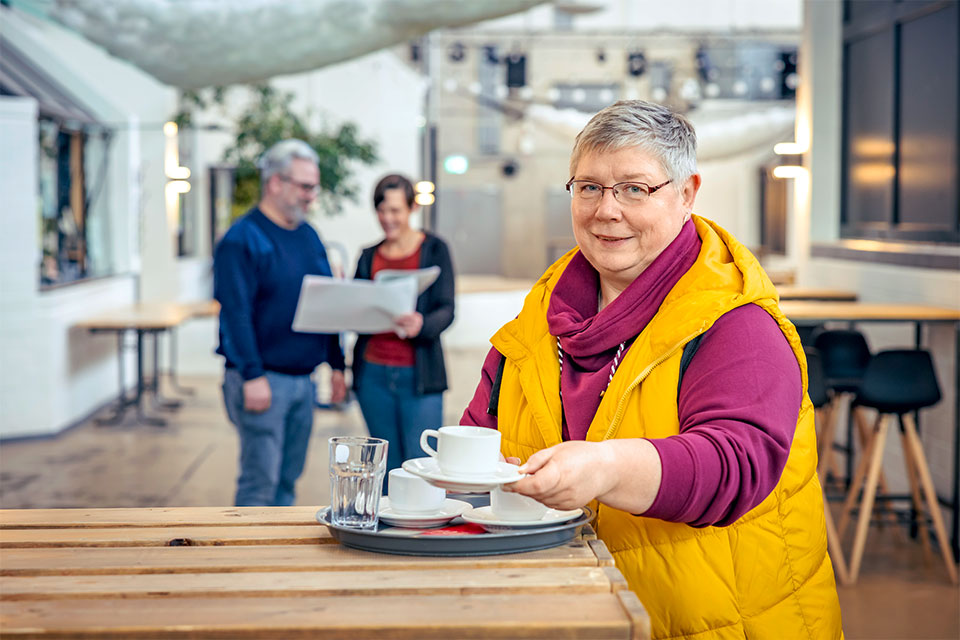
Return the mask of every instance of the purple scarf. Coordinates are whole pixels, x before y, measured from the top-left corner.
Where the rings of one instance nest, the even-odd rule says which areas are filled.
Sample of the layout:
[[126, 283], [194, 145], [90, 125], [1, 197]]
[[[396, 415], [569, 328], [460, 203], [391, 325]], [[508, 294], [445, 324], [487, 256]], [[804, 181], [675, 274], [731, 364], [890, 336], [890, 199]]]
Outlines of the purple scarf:
[[615, 300], [598, 313], [599, 275], [581, 252], [574, 256], [559, 279], [551, 296], [547, 316], [550, 333], [559, 337], [565, 355], [561, 379], [564, 416], [564, 440], [583, 440], [600, 403], [601, 394], [607, 387], [614, 358], [621, 342], [631, 343], [655, 315], [664, 299], [676, 283], [695, 263], [701, 244], [692, 221], [687, 221], [676, 238], [664, 250]]

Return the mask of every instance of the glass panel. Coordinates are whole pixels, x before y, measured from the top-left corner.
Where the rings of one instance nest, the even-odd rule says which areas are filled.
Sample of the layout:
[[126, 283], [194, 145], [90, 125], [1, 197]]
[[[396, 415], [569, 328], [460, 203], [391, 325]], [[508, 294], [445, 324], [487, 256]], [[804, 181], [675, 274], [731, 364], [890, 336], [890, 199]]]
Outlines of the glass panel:
[[41, 120], [38, 124], [39, 131], [38, 160], [38, 188], [39, 228], [40, 282], [42, 286], [56, 283], [59, 279], [59, 241], [57, 220], [58, 216], [58, 163], [59, 147], [57, 143], [59, 132], [58, 126], [50, 120]]
[[869, 222], [890, 223], [892, 219], [894, 164], [895, 147], [893, 137], [893, 30], [891, 28], [877, 34], [849, 44], [847, 53], [846, 124], [847, 183], [845, 209], [848, 222], [855, 226]]
[[87, 255], [86, 276], [103, 276], [114, 272], [111, 247], [111, 236], [110, 219], [107, 194], [109, 193], [108, 148], [106, 133], [95, 133], [87, 136], [83, 155], [86, 197], [87, 201], [85, 226]]
[[[194, 256], [198, 254], [199, 232], [199, 208], [197, 204], [198, 192], [192, 189], [188, 192], [179, 194], [179, 211], [177, 235], [178, 241], [178, 256], [185, 257]], [[191, 174], [190, 184], [196, 185], [197, 181], [193, 150], [195, 146], [196, 135], [193, 130], [181, 129], [178, 135], [179, 166], [190, 168]]]
[[113, 220], [109, 204], [109, 186], [110, 132], [89, 125], [82, 130], [68, 129], [55, 120], [41, 117], [38, 122], [38, 274], [41, 287], [65, 283], [92, 277], [109, 275], [116, 272], [116, 256], [111, 233]]
[[952, 4], [944, 9], [904, 24], [901, 31], [900, 156], [899, 224], [955, 232], [958, 223], [957, 164], [958, 62], [958, 4]]

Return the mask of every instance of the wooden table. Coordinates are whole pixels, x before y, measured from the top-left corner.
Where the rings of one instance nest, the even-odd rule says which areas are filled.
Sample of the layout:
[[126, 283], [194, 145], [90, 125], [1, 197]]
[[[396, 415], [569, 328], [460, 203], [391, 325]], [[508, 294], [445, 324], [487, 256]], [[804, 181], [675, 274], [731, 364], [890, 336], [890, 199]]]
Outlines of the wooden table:
[[844, 301], [857, 301], [857, 293], [853, 291], [815, 287], [805, 287], [786, 285], [776, 287], [781, 301], [794, 300]]
[[[166, 421], [158, 416], [146, 415], [143, 406], [144, 392], [153, 391], [155, 404], [158, 408], [174, 408], [179, 406], [179, 401], [162, 399], [159, 389], [159, 336], [168, 331], [171, 338], [171, 383], [178, 391], [192, 393], [189, 389], [179, 388], [176, 379], [176, 328], [188, 319], [216, 315], [219, 311], [219, 306], [214, 300], [184, 303], [177, 302], [136, 304], [105, 312], [78, 322], [75, 326], [86, 329], [92, 333], [116, 333], [117, 341], [119, 391], [114, 414], [100, 423], [118, 423], [122, 420], [128, 407], [135, 405], [138, 422], [162, 426]], [[135, 393], [129, 398], [125, 388], [124, 348], [126, 335], [131, 332], [136, 334], [137, 372], [137, 383]], [[149, 334], [153, 339], [153, 376], [151, 382], [147, 382], [144, 375], [144, 338]]]
[[[960, 403], [960, 309], [913, 304], [848, 302], [836, 301], [782, 300], [779, 307], [794, 324], [821, 324], [827, 322], [844, 322], [852, 325], [859, 323], [908, 323], [914, 325], [914, 342], [917, 349], [923, 348], [923, 326], [929, 324], [952, 324], [954, 328], [953, 378], [954, 400], [953, 456], [952, 463], [952, 494], [949, 500], [940, 497], [940, 502], [951, 509], [951, 542], [955, 558], [960, 554], [960, 482]], [[848, 475], [852, 473], [848, 466]]]
[[314, 518], [316, 507], [210, 508], [0, 510], [0, 632], [6, 637], [61, 638], [147, 637], [294, 638], [649, 638], [649, 618], [639, 601], [627, 586], [603, 543], [586, 526], [580, 536], [563, 546], [534, 552], [480, 557], [416, 557], [379, 554], [341, 547]]
[[815, 322], [820, 323], [832, 321], [857, 322], [901, 322], [912, 323], [918, 326], [929, 323], [960, 323], [960, 309], [924, 305], [891, 303], [872, 303], [848, 301], [787, 300], [783, 298], [780, 306], [786, 315], [795, 323], [801, 322], [806, 323]]

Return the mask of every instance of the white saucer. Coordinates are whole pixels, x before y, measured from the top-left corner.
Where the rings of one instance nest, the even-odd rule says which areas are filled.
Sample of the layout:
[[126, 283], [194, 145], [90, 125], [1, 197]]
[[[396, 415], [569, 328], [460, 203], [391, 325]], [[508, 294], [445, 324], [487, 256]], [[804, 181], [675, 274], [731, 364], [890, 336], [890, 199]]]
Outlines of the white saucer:
[[402, 465], [403, 469], [426, 480], [431, 484], [457, 493], [485, 493], [503, 484], [515, 482], [523, 478], [524, 474], [520, 473], [518, 466], [504, 462], [498, 462], [496, 470], [492, 474], [480, 476], [459, 476], [446, 474], [440, 470], [437, 460], [431, 456], [404, 461]]
[[534, 520], [503, 520], [498, 518], [493, 514], [490, 506], [483, 507], [476, 507], [466, 511], [461, 516], [465, 521], [479, 525], [488, 531], [493, 532], [519, 528], [533, 528], [561, 524], [579, 516], [583, 513], [583, 509], [565, 510], [548, 509], [541, 518]]
[[382, 496], [380, 500], [379, 519], [389, 525], [398, 527], [423, 529], [443, 526], [472, 507], [468, 502], [452, 499], [446, 499], [440, 509], [434, 512], [418, 514], [399, 512], [392, 510], [388, 496]]

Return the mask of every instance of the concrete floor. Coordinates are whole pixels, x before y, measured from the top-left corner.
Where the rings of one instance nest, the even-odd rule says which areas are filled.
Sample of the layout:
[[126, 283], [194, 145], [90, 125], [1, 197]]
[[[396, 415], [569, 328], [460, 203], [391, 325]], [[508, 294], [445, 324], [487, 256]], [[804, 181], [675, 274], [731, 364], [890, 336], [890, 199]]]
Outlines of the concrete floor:
[[[0, 445], [0, 508], [203, 506], [231, 505], [236, 474], [237, 438], [223, 411], [217, 377], [193, 377], [180, 382], [195, 389], [195, 396], [182, 396], [184, 404], [178, 412], [164, 412], [171, 422], [164, 428], [127, 423], [119, 426], [99, 426], [89, 421], [54, 438], [7, 442]], [[852, 640], [960, 639], [960, 591], [949, 583], [939, 556], [924, 558], [921, 545], [903, 535], [896, 535], [888, 528], [871, 530], [858, 586], [839, 589], [846, 637]], [[326, 441], [329, 436], [367, 433], [355, 403], [343, 411], [318, 411], [307, 466], [298, 486], [298, 504], [319, 506], [328, 502]], [[446, 423], [455, 424], [474, 390], [486, 350], [473, 348], [448, 349], [448, 365], [451, 387], [445, 398]]]

